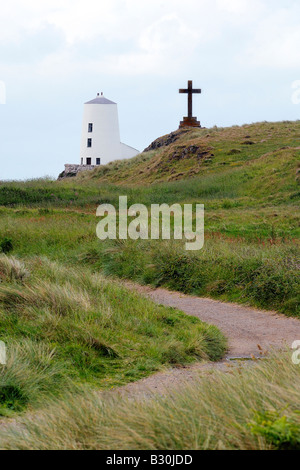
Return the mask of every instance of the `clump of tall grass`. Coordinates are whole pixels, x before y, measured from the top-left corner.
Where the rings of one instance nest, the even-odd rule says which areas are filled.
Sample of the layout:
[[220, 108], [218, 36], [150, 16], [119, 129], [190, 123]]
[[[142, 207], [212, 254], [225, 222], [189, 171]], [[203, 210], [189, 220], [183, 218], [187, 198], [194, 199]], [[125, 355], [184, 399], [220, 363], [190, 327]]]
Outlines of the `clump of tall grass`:
[[0, 281], [23, 281], [29, 276], [29, 272], [24, 263], [13, 256], [9, 257], [5, 255], [0, 255]]
[[7, 352], [7, 363], [4, 365], [0, 365], [0, 415], [8, 415], [14, 411], [20, 411], [28, 405], [35, 406], [42, 403], [45, 398], [55, 394], [58, 395], [61, 389], [66, 389], [68, 381], [67, 371], [63, 363], [59, 363], [55, 356], [57, 352], [44, 342], [38, 342], [27, 339], [20, 339], [16, 340], [6, 342]]
[[76, 311], [80, 312], [89, 310], [91, 307], [90, 301], [87, 293], [73, 286], [68, 282], [63, 286], [53, 283], [45, 281], [39, 281], [33, 287], [31, 286], [18, 287], [14, 286], [0, 286], [0, 301], [5, 307], [17, 309], [21, 310], [21, 314], [27, 311], [27, 307], [36, 309], [41, 308], [47, 308], [55, 314], [60, 315], [65, 315], [74, 313]]
[[0, 432], [0, 448], [5, 449], [45, 449], [108, 450], [216, 450], [231, 449], [238, 450], [300, 449], [300, 368], [292, 363], [290, 352], [273, 354], [265, 360], [245, 367], [234, 367], [226, 372], [214, 372], [211, 376], [200, 377], [189, 383], [181, 384], [180, 389], [171, 389], [163, 396], [154, 395], [143, 398], [127, 399], [122, 396], [100, 395], [96, 393], [86, 393], [82, 395], [68, 395], [64, 400], [53, 403], [37, 417], [32, 415], [14, 424]]

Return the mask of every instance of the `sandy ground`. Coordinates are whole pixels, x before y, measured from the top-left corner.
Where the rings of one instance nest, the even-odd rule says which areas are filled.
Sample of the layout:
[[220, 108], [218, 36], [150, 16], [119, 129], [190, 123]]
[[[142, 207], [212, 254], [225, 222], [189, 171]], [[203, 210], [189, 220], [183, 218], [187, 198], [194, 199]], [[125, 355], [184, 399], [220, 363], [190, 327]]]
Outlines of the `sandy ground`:
[[223, 361], [218, 363], [199, 363], [182, 369], [170, 369], [165, 372], [160, 372], [140, 381], [133, 383], [121, 388], [119, 393], [131, 396], [146, 396], [153, 393], [165, 394], [171, 388], [179, 389], [196, 378], [203, 377], [217, 369], [227, 371], [236, 366], [248, 365], [249, 362], [235, 360], [239, 358], [259, 358], [269, 350], [274, 348], [279, 349], [286, 346], [290, 347], [295, 340], [300, 340], [300, 321], [271, 311], [263, 311], [235, 304], [221, 302], [209, 299], [196, 297], [166, 290], [161, 288], [157, 289], [125, 282], [127, 287], [149, 297], [157, 303], [177, 308], [189, 315], [195, 316], [206, 323], [216, 325], [228, 339], [228, 352]]

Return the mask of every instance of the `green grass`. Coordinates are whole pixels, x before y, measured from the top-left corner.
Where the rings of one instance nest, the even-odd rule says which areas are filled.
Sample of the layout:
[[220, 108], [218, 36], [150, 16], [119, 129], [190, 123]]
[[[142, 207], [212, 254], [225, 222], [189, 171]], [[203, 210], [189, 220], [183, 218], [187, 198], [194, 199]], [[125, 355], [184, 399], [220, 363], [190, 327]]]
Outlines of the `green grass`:
[[1, 255], [0, 260], [0, 339], [6, 343], [8, 350], [8, 365], [4, 368], [0, 378], [0, 412], [19, 411], [26, 405], [37, 406], [51, 394], [60, 394], [70, 386], [90, 385], [99, 389], [115, 387], [144, 377], [164, 367], [176, 366], [203, 359], [218, 360], [225, 352], [225, 340], [216, 328], [207, 325], [174, 309], [156, 305], [149, 300], [131, 292], [117, 283], [82, 268], [73, 269], [40, 257], [29, 259], [24, 263], [16, 259]]
[[[142, 154], [134, 159], [113, 163], [65, 181], [38, 180], [0, 184], [0, 251], [10, 250], [19, 256], [45, 255], [51, 259], [72, 265], [84, 264], [94, 270], [157, 285], [165, 285], [175, 289], [230, 301], [247, 302], [257, 306], [281, 311], [290, 315], [299, 315], [299, 274], [300, 258], [299, 245], [300, 225], [299, 202], [299, 148], [300, 122], [262, 123], [225, 129], [198, 129], [178, 134], [178, 139], [170, 145]], [[129, 205], [139, 202], [149, 206], [155, 203], [205, 203], [205, 249], [194, 256], [187, 254], [180, 244], [159, 242], [114, 244], [100, 242], [95, 235], [97, 220], [95, 216], [97, 204], [110, 203], [117, 207], [119, 195], [127, 195]], [[185, 155], [185, 149], [198, 148], [203, 149], [209, 146], [213, 155], [208, 163], [189, 150]], [[183, 174], [176, 180], [168, 178], [179, 171]], [[178, 160], [177, 153], [184, 153], [184, 158]], [[189, 169], [197, 169], [197, 173], [191, 174]], [[140, 174], [141, 164], [146, 172]], [[251, 140], [254, 145], [244, 145]]]
[[[300, 126], [298, 122], [262, 123], [224, 129], [198, 129], [176, 134], [176, 141], [126, 161], [116, 162], [62, 182], [44, 179], [21, 182], [0, 182], [0, 339], [8, 345], [8, 365], [0, 371], [0, 414], [6, 416], [31, 410], [22, 427], [17, 424], [0, 433], [0, 448], [153, 449], [216, 449], [299, 448], [299, 368], [292, 365], [289, 356], [277, 356], [248, 369], [211, 377], [165, 399], [157, 398], [144, 402], [99, 397], [93, 390], [106, 390], [142, 378], [160, 369], [204, 359], [217, 360], [225, 353], [225, 341], [218, 330], [175, 310], [156, 305], [122, 287], [116, 279], [123, 278], [203, 296], [243, 303], [280, 311], [288, 315], [299, 316], [300, 279], [299, 150]], [[96, 208], [101, 202], [118, 206], [119, 195], [128, 195], [128, 204], [181, 203], [205, 203], [205, 247], [199, 252], [186, 252], [182, 242], [153, 241], [101, 242], [96, 238]], [[39, 420], [34, 417], [38, 408]]]
[[109, 394], [89, 393], [67, 396], [63, 401], [55, 400], [36, 416], [31, 415], [14, 423], [0, 431], [0, 449], [31, 450], [63, 449], [82, 450], [261, 450], [279, 449], [283, 450], [300, 449], [300, 368], [291, 362], [291, 352], [273, 354], [268, 358], [253, 365], [228, 369], [227, 373], [215, 372], [185, 384], [178, 389], [169, 389], [165, 396], [155, 396], [144, 398], [127, 398]]
[[135, 280], [144, 284], [149, 283], [156, 286], [166, 286], [171, 289], [202, 296], [251, 304], [258, 307], [280, 311], [288, 315], [300, 316], [300, 278], [299, 271], [300, 261], [298, 248], [292, 244], [270, 244], [266, 246], [242, 241], [218, 239], [212, 238], [205, 245], [204, 249], [197, 253], [186, 252], [183, 245], [178, 242], [138, 242], [116, 243], [95, 261], [98, 253], [94, 252], [94, 262], [103, 269], [106, 274]]
[[299, 268], [300, 264], [299, 243], [297, 239], [297, 213], [285, 207], [276, 211], [276, 218], [272, 208], [243, 211], [243, 224], [238, 224], [242, 213], [237, 209], [220, 209], [219, 216], [207, 210], [206, 215], [206, 236], [204, 249], [192, 254], [186, 252], [181, 242], [144, 241], [116, 243], [108, 241], [102, 243], [96, 238], [95, 231], [98, 220], [94, 215], [73, 210], [52, 209], [48, 212], [41, 214], [41, 210], [33, 209], [3, 209], [0, 221], [0, 231], [11, 243], [12, 253], [20, 257], [43, 256], [74, 267], [83, 265], [93, 271], [160, 286], [165, 285], [175, 290], [227, 300], [250, 303], [259, 307], [274, 309], [290, 315], [299, 315]]

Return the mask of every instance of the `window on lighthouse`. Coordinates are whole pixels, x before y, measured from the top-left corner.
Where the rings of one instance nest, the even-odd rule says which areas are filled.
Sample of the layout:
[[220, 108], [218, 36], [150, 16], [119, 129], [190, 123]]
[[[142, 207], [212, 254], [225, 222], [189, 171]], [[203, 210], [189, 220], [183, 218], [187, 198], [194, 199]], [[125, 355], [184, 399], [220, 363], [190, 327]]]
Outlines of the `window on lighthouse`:
[[93, 123], [89, 123], [88, 126], [88, 131], [89, 133], [93, 132]]
[[92, 140], [93, 139], [89, 138], [87, 140], [87, 147], [90, 148], [92, 147]]
[[96, 158], [96, 165], [100, 165], [101, 161], [101, 159], [100, 158]]

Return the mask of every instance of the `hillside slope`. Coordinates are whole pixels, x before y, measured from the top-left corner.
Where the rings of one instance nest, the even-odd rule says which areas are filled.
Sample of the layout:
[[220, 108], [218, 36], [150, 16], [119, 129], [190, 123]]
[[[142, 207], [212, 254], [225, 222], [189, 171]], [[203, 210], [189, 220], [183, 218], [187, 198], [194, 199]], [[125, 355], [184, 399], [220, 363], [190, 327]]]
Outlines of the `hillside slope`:
[[[300, 120], [299, 122], [263, 123], [225, 129], [198, 129], [178, 131], [157, 140], [142, 154], [130, 160], [113, 163], [76, 177], [58, 181], [45, 180], [0, 183], [0, 252], [10, 248], [16, 256], [45, 256], [52, 259], [77, 265], [84, 264], [107, 274], [203, 296], [245, 303], [294, 315], [300, 315], [299, 282], [300, 252], [299, 248], [300, 226], [299, 200]], [[199, 253], [187, 254], [182, 241], [130, 241], [119, 243], [108, 240], [100, 242], [96, 236], [96, 209], [99, 204], [106, 203], [118, 206], [120, 196], [128, 196], [128, 204], [141, 203], [148, 207], [152, 204], [201, 203], [205, 204], [205, 246]]]
[[179, 180], [198, 176], [223, 173], [231, 169], [243, 167], [264, 158], [272, 165], [272, 161], [285, 160], [293, 160], [295, 164], [294, 175], [296, 179], [297, 168], [296, 161], [300, 154], [300, 121], [295, 122], [262, 123], [226, 128], [198, 129], [181, 129], [160, 138], [153, 142], [143, 153], [132, 159], [112, 162], [105, 166], [100, 167], [90, 172], [81, 173], [76, 179], [83, 180], [94, 180], [116, 184], [145, 184]]

